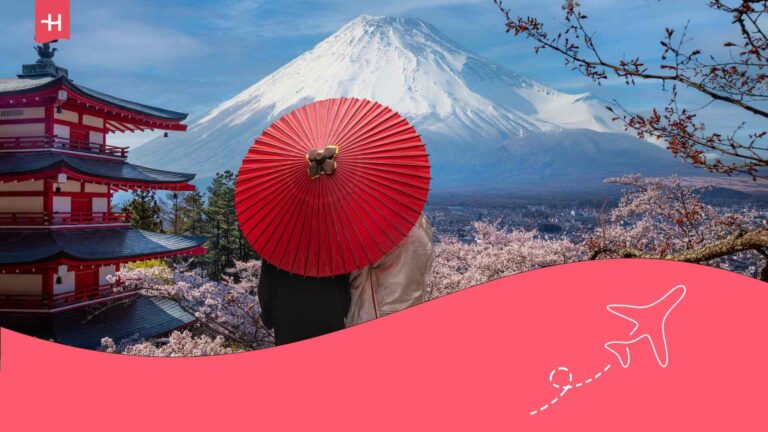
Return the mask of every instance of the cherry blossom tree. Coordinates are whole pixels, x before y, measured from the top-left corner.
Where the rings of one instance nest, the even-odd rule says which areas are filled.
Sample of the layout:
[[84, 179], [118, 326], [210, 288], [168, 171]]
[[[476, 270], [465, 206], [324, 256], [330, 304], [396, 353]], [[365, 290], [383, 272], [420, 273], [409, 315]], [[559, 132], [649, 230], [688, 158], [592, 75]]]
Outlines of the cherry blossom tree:
[[547, 240], [540, 238], [537, 231], [513, 230], [500, 229], [497, 223], [475, 222], [473, 226], [473, 238], [471, 242], [462, 242], [451, 236], [443, 236], [435, 246], [435, 259], [428, 289], [428, 299], [432, 299], [475, 285], [510, 275], [539, 268], [587, 259], [588, 254], [586, 249], [567, 240]]
[[[260, 309], [256, 292], [261, 266], [260, 261], [235, 262], [235, 266], [227, 270], [221, 282], [210, 280], [202, 269], [188, 269], [182, 266], [172, 268], [165, 266], [146, 268], [137, 268], [121, 271], [117, 276], [122, 282], [119, 289], [139, 290], [144, 295], [174, 299], [183, 309], [197, 318], [202, 336], [197, 336], [197, 340], [191, 341], [215, 351], [218, 338], [225, 340], [229, 345], [247, 349], [257, 349], [273, 345], [272, 333], [264, 327], [260, 317]], [[116, 343], [125, 347], [115, 350], [124, 353], [141, 352], [148, 347], [132, 349], [122, 341]], [[179, 347], [192, 336], [185, 336], [180, 341]], [[108, 350], [108, 345], [102, 348]]]
[[[585, 245], [590, 251], [590, 258], [623, 257], [661, 258], [689, 262], [722, 264], [722, 256], [743, 253], [759, 254], [767, 258], [759, 245], [749, 245], [750, 233], [758, 231], [766, 224], [765, 216], [751, 211], [743, 211], [738, 214], [718, 212], [714, 207], [704, 204], [701, 200], [701, 189], [686, 185], [678, 177], [660, 178], [645, 178], [638, 175], [628, 175], [623, 177], [607, 179], [606, 182], [621, 185], [626, 187], [618, 206], [602, 219], [598, 229], [586, 240]], [[723, 255], [718, 248], [724, 244], [733, 252]], [[768, 276], [767, 262], [761, 273], [761, 278]]]

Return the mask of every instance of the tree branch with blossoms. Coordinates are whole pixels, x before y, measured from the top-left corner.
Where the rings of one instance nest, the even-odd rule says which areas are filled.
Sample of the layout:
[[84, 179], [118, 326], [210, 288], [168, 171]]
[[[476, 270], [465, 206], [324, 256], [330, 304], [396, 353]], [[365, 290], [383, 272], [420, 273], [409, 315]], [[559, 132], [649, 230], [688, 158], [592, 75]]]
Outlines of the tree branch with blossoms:
[[653, 258], [695, 263], [706, 263], [745, 253], [757, 253], [766, 260], [760, 275], [768, 275], [768, 256], [762, 252], [768, 247], [768, 229], [764, 216], [752, 211], [744, 211], [739, 214], [727, 213], [723, 214], [701, 201], [702, 189], [683, 184], [682, 180], [676, 177], [664, 178], [645, 178], [639, 175], [628, 175], [623, 177], [606, 179], [607, 183], [618, 184], [626, 188], [618, 206], [610, 212], [605, 224], [600, 226], [584, 244], [590, 250], [589, 259], [610, 257], [623, 258]]
[[[740, 40], [723, 40], [721, 44], [729, 49], [728, 58], [718, 58], [713, 54], [706, 55], [701, 49], [687, 48], [693, 40], [689, 35], [687, 24], [680, 32], [670, 27], [666, 28], [661, 40], [660, 65], [651, 69], [638, 56], [613, 60], [606, 59], [600, 51], [594, 33], [587, 28], [588, 17], [577, 0], [567, 0], [562, 3], [564, 22], [552, 33], [537, 17], [516, 15], [499, 0], [493, 0], [504, 16], [507, 32], [534, 40], [534, 53], [546, 48], [563, 56], [566, 66], [600, 84], [613, 76], [623, 80], [628, 85], [634, 85], [639, 80], [673, 84], [669, 102], [665, 108], [652, 110], [650, 115], [633, 114], [608, 107], [628, 130], [633, 130], [640, 139], [652, 138], [662, 140], [673, 154], [696, 166], [715, 172], [730, 175], [746, 174], [754, 179], [768, 179], [768, 148], [763, 141], [767, 133], [763, 125], [768, 114], [761, 103], [768, 100], [768, 83], [767, 66], [768, 39], [763, 28], [764, 15], [768, 9], [768, 0], [710, 1], [708, 7], [729, 16], [731, 24], [737, 27]], [[744, 111], [759, 125], [758, 131], [744, 134], [745, 124], [736, 125], [731, 131], [710, 131], [698, 121], [696, 113], [678, 104], [679, 86], [706, 96], [713, 102], [723, 103]]]

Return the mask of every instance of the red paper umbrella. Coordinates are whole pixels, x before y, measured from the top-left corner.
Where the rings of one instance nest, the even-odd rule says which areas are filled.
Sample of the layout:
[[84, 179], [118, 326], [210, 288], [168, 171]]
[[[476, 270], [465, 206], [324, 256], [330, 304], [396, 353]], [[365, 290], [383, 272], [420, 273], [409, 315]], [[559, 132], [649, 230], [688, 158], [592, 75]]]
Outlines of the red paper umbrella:
[[256, 252], [273, 265], [290, 272], [310, 276], [327, 276], [343, 274], [375, 262], [396, 246], [409, 232], [416, 222], [427, 198], [430, 178], [429, 159], [420, 137], [408, 121], [388, 107], [366, 100], [341, 98], [319, 101], [299, 108], [276, 121], [257, 139], [244, 159], [236, 182], [236, 208], [241, 229]]

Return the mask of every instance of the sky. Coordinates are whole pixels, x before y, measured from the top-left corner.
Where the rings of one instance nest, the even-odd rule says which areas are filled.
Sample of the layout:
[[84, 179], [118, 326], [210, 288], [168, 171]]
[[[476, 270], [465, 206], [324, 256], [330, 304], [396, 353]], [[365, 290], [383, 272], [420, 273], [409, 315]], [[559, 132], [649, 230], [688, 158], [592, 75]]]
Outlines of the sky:
[[[561, 91], [572, 93], [590, 93], [608, 100], [617, 100], [634, 112], [642, 112], [653, 106], [662, 106], [668, 97], [658, 84], [642, 84], [629, 88], [616, 78], [600, 87], [563, 65], [562, 59], [550, 53], [533, 54], [531, 42], [505, 33], [503, 17], [491, 0], [310, 0], [306, 1], [226, 0], [211, 1], [193, 0], [122, 0], [118, 2], [98, 0], [72, 0], [72, 40], [59, 42], [55, 62], [70, 70], [70, 77], [89, 87], [121, 97], [199, 116], [253, 84], [312, 47], [360, 14], [414, 17], [428, 21], [469, 49], [514, 71]], [[661, 51], [659, 43], [666, 27], [681, 29], [688, 21], [692, 47], [723, 54], [722, 41], [734, 35], [728, 16], [707, 9], [707, 0], [580, 0], [604, 57], [611, 59], [639, 56], [647, 65], [658, 65]], [[33, 40], [34, 0], [0, 0], [0, 77], [11, 77], [19, 73], [21, 64], [34, 62]], [[561, 18], [560, 0], [506, 0], [505, 5], [523, 15], [535, 15], [549, 25], [556, 25]], [[710, 126], [732, 127], [744, 115], [719, 105], [712, 105], [701, 111], [701, 118]], [[155, 135], [150, 134], [118, 135], [110, 142], [119, 145], [139, 145]], [[691, 96], [684, 102], [694, 108], [705, 105], [706, 99]]]

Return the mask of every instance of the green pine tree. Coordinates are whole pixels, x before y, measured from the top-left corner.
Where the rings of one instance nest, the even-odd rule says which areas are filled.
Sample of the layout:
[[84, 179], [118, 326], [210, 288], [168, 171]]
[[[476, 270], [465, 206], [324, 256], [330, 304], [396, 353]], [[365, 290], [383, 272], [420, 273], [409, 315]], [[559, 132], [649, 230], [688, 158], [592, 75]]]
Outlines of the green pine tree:
[[122, 207], [122, 211], [126, 212], [130, 212], [131, 221], [131, 225], [136, 228], [145, 230], [158, 232], [162, 231], [161, 208], [157, 201], [155, 192], [150, 190], [137, 190], [132, 193], [132, 199]]
[[166, 227], [166, 232], [178, 235], [181, 235], [185, 233], [185, 220], [186, 212], [184, 199], [177, 192], [167, 194], [164, 204], [163, 217], [164, 225]]
[[197, 191], [194, 191], [186, 194], [183, 199], [183, 207], [182, 211], [183, 217], [183, 232], [190, 235], [203, 235], [205, 228], [204, 224], [205, 222], [204, 215], [206, 206], [203, 194]]
[[234, 202], [236, 175], [229, 170], [222, 173], [218, 173], [207, 190], [208, 202], [203, 214], [205, 230], [203, 234], [208, 236], [207, 246], [209, 253], [204, 259], [209, 275], [215, 279], [220, 279], [226, 268], [233, 266], [236, 259], [242, 261], [257, 258], [255, 254], [239, 229]]

